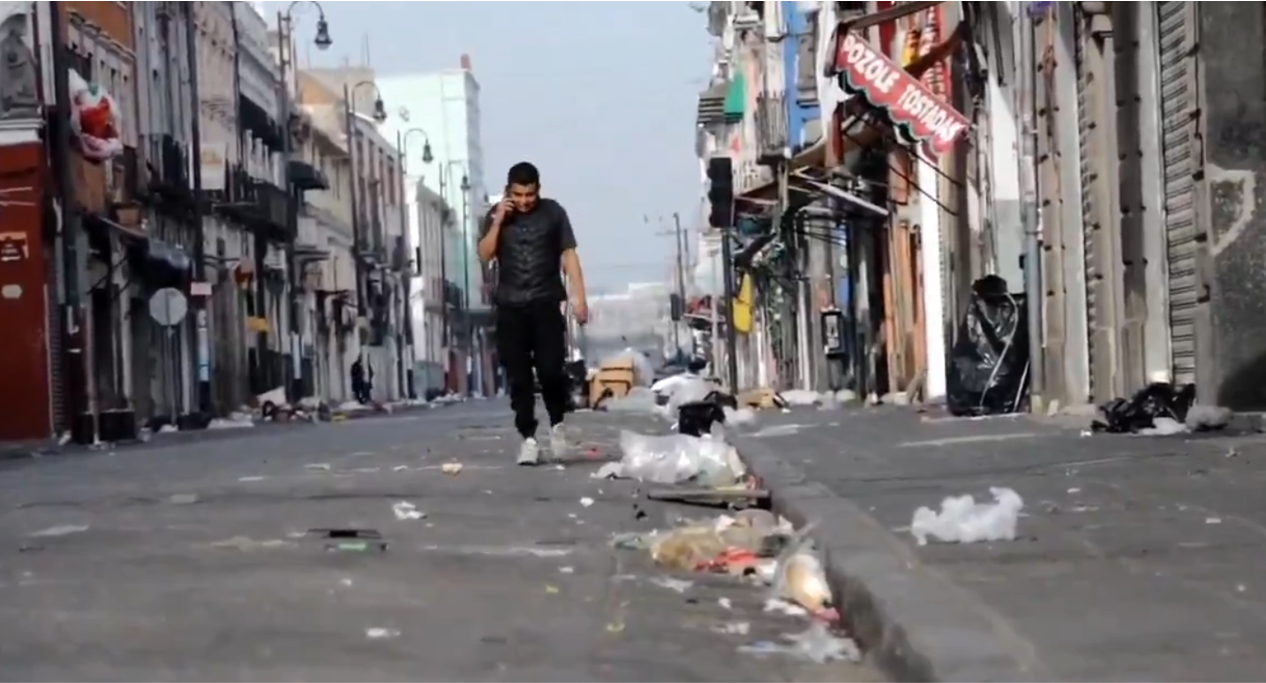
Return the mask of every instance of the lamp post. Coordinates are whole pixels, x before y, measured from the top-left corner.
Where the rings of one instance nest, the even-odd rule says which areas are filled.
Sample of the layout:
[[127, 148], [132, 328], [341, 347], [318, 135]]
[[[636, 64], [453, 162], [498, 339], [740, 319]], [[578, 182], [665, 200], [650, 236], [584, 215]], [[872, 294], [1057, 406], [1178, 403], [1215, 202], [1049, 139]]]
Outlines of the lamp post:
[[[294, 380], [287, 388], [288, 399], [293, 403], [301, 399], [302, 388], [301, 337], [298, 330], [300, 314], [300, 289], [295, 252], [299, 203], [299, 193], [291, 184], [290, 163], [292, 151], [291, 104], [288, 71], [293, 65], [290, 51], [293, 25], [292, 13], [299, 4], [308, 3], [316, 7], [319, 12], [314, 43], [319, 50], [326, 50], [333, 45], [323, 7], [315, 0], [293, 0], [285, 11], [278, 14], [278, 52], [280, 73], [277, 93], [282, 113], [282, 185], [287, 198], [287, 237], [285, 250], [289, 296], [290, 348]], [[263, 260], [267, 242], [261, 239], [256, 242], [256, 295], [257, 315], [263, 316], [266, 309], [266, 299], [263, 284]], [[260, 363], [267, 343], [267, 332], [260, 332], [258, 339]]]
[[[424, 165], [428, 165], [434, 160], [428, 134], [423, 129], [415, 127], [402, 132], [397, 132], [397, 148], [402, 161], [401, 166], [401, 200], [408, 206], [406, 199], [407, 189], [403, 187], [408, 171], [408, 140], [412, 134], [422, 134], [424, 142], [421, 160]], [[415, 273], [420, 273], [422, 251], [419, 244], [415, 252], [416, 256], [413, 269], [405, 275], [404, 318], [409, 337], [415, 346], [418, 340], [413, 335], [413, 302], [412, 281]], [[407, 211], [403, 211], [401, 217], [403, 234], [409, 239], [409, 221]], [[429, 363], [430, 357], [429, 332], [426, 341], [426, 355]], [[423, 299], [423, 319], [426, 320], [425, 299]], [[416, 182], [414, 207], [421, 207], [416, 197]], [[410, 360], [409, 370], [412, 371], [415, 358]], [[410, 398], [416, 398], [416, 389], [410, 394]]]
[[[462, 194], [462, 207], [460, 236], [462, 244], [461, 254], [463, 279], [461, 289], [463, 311], [459, 337], [465, 345], [467, 356], [467, 366], [464, 370], [469, 377], [471, 373], [472, 361], [470, 355], [472, 348], [471, 330], [469, 306], [470, 302], [469, 290], [470, 250], [469, 215], [469, 195], [472, 188], [466, 162], [458, 160], [450, 160], [445, 163], [441, 175], [441, 194], [447, 202], [447, 188], [452, 186], [452, 173], [454, 167], [459, 167], [463, 173], [458, 188]], [[467, 395], [471, 393], [468, 380], [467, 385]]]

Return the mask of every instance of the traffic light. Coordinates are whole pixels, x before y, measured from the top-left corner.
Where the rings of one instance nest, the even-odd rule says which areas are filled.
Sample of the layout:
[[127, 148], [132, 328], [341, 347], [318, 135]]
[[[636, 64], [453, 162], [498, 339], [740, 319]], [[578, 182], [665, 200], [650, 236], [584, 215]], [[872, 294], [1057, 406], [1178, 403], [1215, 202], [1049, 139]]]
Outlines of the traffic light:
[[710, 183], [708, 197], [711, 207], [709, 221], [710, 227], [727, 228], [734, 226], [733, 206], [734, 200], [732, 161], [730, 157], [712, 157], [708, 162], [707, 175]]

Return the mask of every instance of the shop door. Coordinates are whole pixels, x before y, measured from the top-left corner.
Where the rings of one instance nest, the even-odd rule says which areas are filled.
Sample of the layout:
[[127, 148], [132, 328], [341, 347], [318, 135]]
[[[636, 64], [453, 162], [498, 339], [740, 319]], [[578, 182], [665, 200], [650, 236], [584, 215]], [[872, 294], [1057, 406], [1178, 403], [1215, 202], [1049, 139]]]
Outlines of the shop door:
[[1164, 225], [1167, 249], [1169, 318], [1172, 378], [1176, 384], [1195, 383], [1196, 345], [1195, 318], [1199, 289], [1196, 262], [1198, 224], [1195, 175], [1200, 165], [1195, 144], [1198, 122], [1195, 57], [1193, 48], [1195, 41], [1196, 3], [1167, 1], [1155, 3], [1159, 52], [1159, 65], [1164, 207]]

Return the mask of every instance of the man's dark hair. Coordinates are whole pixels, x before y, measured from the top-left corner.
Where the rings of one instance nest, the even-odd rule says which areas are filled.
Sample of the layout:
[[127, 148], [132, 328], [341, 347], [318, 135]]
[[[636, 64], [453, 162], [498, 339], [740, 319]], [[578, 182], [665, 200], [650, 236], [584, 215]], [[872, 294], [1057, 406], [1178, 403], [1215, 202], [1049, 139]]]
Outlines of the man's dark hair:
[[540, 181], [540, 176], [539, 171], [536, 166], [527, 161], [514, 164], [509, 170], [507, 177], [507, 183], [512, 185], [516, 184], [525, 186], [534, 185], [539, 185]]

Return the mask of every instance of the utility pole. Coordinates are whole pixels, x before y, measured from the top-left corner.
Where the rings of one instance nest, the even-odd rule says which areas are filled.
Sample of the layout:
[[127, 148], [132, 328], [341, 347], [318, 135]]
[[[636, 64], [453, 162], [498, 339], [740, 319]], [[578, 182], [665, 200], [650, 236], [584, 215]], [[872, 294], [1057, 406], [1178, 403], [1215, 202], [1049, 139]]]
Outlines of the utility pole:
[[[193, 275], [195, 282], [203, 285], [207, 284], [206, 270], [204, 213], [206, 208], [202, 173], [202, 154], [200, 121], [201, 101], [198, 87], [197, 30], [195, 18], [195, 3], [185, 4], [186, 56], [189, 64], [190, 96], [192, 105], [191, 124], [191, 177], [193, 186], [194, 204], [192, 215], [196, 235], [193, 247]], [[208, 293], [205, 289], [192, 296], [195, 317], [197, 377], [198, 385], [197, 403], [199, 412], [208, 417], [213, 413], [207, 307]]]
[[61, 240], [65, 302], [62, 314], [64, 358], [60, 359], [66, 372], [68, 399], [66, 407], [69, 411], [67, 422], [74, 438], [80, 416], [90, 414], [92, 434], [79, 434], [80, 440], [95, 444], [98, 439], [98, 422], [87, 393], [87, 382], [91, 374], [91, 358], [86, 348], [81, 322], [83, 316], [81, 290], [80, 241], [83, 235], [82, 214], [77, 200], [71, 167], [71, 148], [69, 68], [65, 33], [62, 29], [66, 22], [60, 3], [52, 2], [49, 7], [51, 41], [56, 97], [54, 137], [52, 148], [52, 161], [55, 168], [62, 215]]
[[1019, 98], [1021, 150], [1019, 171], [1022, 195], [1022, 210], [1021, 219], [1024, 230], [1025, 246], [1024, 276], [1029, 343], [1030, 411], [1044, 411], [1044, 370], [1041, 314], [1043, 297], [1041, 267], [1041, 252], [1036, 179], [1036, 141], [1035, 110], [1036, 105], [1034, 25], [1032, 13], [1037, 12], [1039, 3], [1026, 3], [1020, 17], [1020, 35], [1018, 43], [1019, 85]]
[[[685, 278], [684, 244], [685, 240], [679, 213], [674, 212], [673, 216], [675, 229], [676, 262], [677, 280], [677, 292], [680, 306], [684, 309], [686, 301]], [[675, 344], [680, 352], [680, 330], [681, 326], [680, 321], [674, 321]]]
[[[674, 236], [675, 241], [674, 245], [675, 259], [675, 281], [674, 289], [680, 303], [683, 308], [686, 300], [685, 287], [685, 262], [683, 249], [685, 240], [679, 214], [678, 212], [673, 212], [674, 230], [670, 231], [661, 230], [654, 235], [658, 237]], [[680, 321], [672, 321], [672, 336], [674, 347], [680, 350], [681, 342], [681, 329]], [[658, 222], [661, 227], [663, 222], [661, 217]]]
[[736, 394], [740, 391], [738, 380], [737, 335], [734, 317], [733, 304], [735, 296], [734, 267], [731, 227], [725, 227], [721, 229], [722, 241], [722, 258], [724, 301], [726, 319], [727, 370], [728, 386], [731, 393]]

